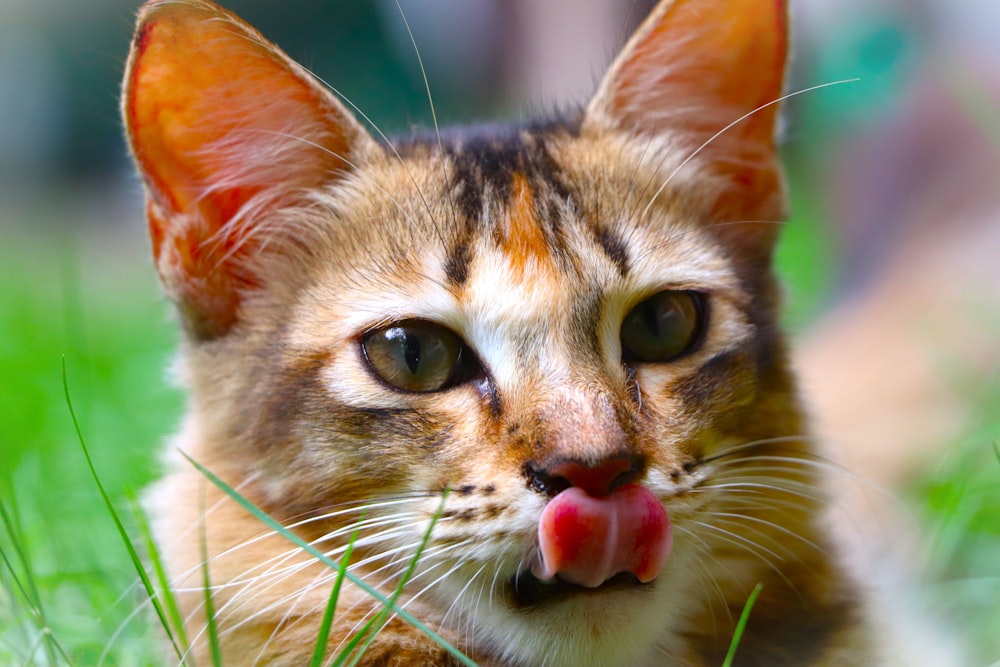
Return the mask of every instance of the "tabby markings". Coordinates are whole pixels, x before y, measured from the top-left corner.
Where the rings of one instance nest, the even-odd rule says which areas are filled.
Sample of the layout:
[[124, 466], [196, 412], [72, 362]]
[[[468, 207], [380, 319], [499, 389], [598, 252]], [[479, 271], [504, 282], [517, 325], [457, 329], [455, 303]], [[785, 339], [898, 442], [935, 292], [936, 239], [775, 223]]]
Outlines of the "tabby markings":
[[517, 172], [512, 175], [512, 186], [511, 199], [507, 223], [501, 242], [501, 248], [509, 258], [511, 267], [515, 275], [523, 279], [530, 263], [535, 268], [549, 274], [554, 273], [553, 258], [550, 249], [539, 223], [535, 207], [535, 196], [525, 173]]

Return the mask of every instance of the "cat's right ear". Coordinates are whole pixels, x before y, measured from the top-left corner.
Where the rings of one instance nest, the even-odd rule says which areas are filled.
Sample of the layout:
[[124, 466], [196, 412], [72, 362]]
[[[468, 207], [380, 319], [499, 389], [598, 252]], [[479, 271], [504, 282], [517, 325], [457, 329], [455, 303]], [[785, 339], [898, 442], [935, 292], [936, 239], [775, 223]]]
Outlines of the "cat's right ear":
[[784, 218], [784, 190], [775, 141], [778, 104], [782, 95], [788, 45], [786, 0], [661, 0], [615, 60], [587, 111], [584, 129], [621, 131], [653, 142], [666, 137], [664, 150], [681, 158], [694, 157], [689, 166], [701, 169], [699, 181], [725, 184], [709, 216], [721, 234], [743, 254], [766, 260], [775, 240], [776, 221]]
[[266, 246], [280, 246], [273, 237], [284, 230], [262, 227], [271, 212], [301, 200], [307, 191], [336, 180], [379, 147], [344, 107], [311, 75], [239, 18], [206, 0], [151, 0], [141, 10], [124, 80], [123, 113], [128, 141], [147, 190], [147, 215], [157, 269], [169, 296], [178, 305], [189, 333], [198, 340], [224, 336], [238, 320], [242, 295], [261, 285], [252, 260]]

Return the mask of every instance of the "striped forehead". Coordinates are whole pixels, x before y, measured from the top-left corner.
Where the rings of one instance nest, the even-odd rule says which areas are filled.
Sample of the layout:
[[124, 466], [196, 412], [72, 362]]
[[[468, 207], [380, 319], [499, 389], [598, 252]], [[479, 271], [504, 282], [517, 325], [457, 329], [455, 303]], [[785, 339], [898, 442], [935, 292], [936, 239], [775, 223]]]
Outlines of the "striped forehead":
[[[546, 374], [556, 369], [550, 364], [560, 364], [558, 350], [569, 347], [598, 351], [597, 328], [602, 296], [609, 278], [621, 271], [622, 249], [580, 212], [575, 191], [547, 146], [550, 139], [544, 132], [521, 131], [467, 137], [447, 148], [450, 197], [457, 226], [443, 253], [443, 272], [451, 292], [457, 296], [466, 315], [471, 337], [485, 356], [499, 362], [497, 370], [539, 363]], [[514, 355], [521, 364], [506, 362]]]
[[461, 137], [446, 148], [449, 161], [450, 189], [461, 231], [446, 250], [446, 275], [451, 285], [461, 288], [469, 276], [469, 268], [477, 252], [493, 252], [505, 255], [515, 277], [526, 280], [548, 277], [555, 273], [579, 270], [573, 250], [580, 251], [580, 245], [598, 245], [625, 271], [623, 245], [612, 233], [580, 215], [572, 178], [568, 177], [550, 150], [550, 142], [561, 142], [576, 136], [577, 128], [571, 124], [553, 124], [531, 128], [490, 128]]
[[562, 181], [559, 168], [550, 157], [543, 137], [524, 131], [469, 137], [449, 149], [451, 181], [450, 188], [457, 206], [456, 214], [462, 230], [446, 251], [446, 277], [455, 288], [462, 288], [469, 277], [469, 269], [477, 254], [499, 252], [506, 256], [510, 264], [522, 274], [530, 267], [551, 271], [558, 257], [565, 254], [562, 219], [557, 210], [570, 206], [572, 200]]

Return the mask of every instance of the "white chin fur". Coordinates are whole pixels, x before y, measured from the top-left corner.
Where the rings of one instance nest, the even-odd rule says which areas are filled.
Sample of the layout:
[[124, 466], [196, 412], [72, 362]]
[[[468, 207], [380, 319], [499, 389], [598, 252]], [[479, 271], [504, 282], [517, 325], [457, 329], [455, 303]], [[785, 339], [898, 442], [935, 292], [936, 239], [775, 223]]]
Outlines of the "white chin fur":
[[565, 600], [556, 600], [528, 608], [515, 608], [500, 600], [488, 601], [486, 595], [477, 601], [475, 596], [461, 600], [463, 621], [453, 625], [467, 628], [470, 635], [477, 637], [481, 647], [501, 656], [505, 662], [518, 666], [575, 667], [590, 665], [605, 667], [633, 667], [663, 663], [663, 656], [658, 647], [672, 637], [669, 629], [676, 621], [672, 613], [662, 611], [676, 607], [668, 602], [674, 593], [671, 586], [654, 585], [633, 590], [620, 589], [576, 595]]

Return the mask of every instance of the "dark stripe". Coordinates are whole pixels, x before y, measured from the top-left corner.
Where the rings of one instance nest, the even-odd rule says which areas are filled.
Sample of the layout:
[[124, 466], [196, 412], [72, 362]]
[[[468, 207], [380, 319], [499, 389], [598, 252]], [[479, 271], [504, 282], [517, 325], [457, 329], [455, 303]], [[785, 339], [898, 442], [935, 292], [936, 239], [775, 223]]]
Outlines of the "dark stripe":
[[454, 162], [454, 178], [457, 191], [456, 201], [459, 212], [467, 229], [474, 228], [476, 222], [480, 220], [483, 210], [483, 192], [474, 163], [464, 160], [456, 160]]
[[605, 253], [608, 258], [614, 263], [620, 275], [624, 278], [627, 274], [629, 269], [629, 259], [627, 246], [618, 234], [610, 228], [602, 226], [596, 230], [595, 235], [598, 243]]
[[546, 142], [546, 135], [542, 133], [531, 134], [532, 148], [531, 160], [534, 173], [543, 180], [549, 190], [553, 191], [559, 198], [571, 204], [575, 204], [571, 189], [565, 179], [561, 168], [551, 155]]
[[548, 243], [555, 257], [565, 257], [566, 242], [563, 221], [563, 212], [559, 209], [568, 207], [573, 218], [579, 218], [579, 211], [571, 189], [567, 183], [560, 166], [553, 158], [546, 143], [547, 135], [543, 134], [530, 135], [531, 145], [531, 171], [529, 176], [532, 180], [533, 190], [546, 193], [546, 197], [541, 197], [537, 205]]
[[444, 269], [447, 280], [455, 287], [462, 287], [468, 279], [470, 265], [472, 258], [471, 234], [464, 234], [457, 242], [448, 253], [445, 262]]
[[579, 355], [587, 355], [592, 359], [599, 359], [603, 352], [600, 337], [600, 328], [599, 324], [603, 308], [603, 300], [601, 291], [581, 282], [577, 287], [579, 291], [573, 304], [570, 319], [571, 324], [570, 339], [573, 347]]
[[693, 408], [710, 402], [722, 396], [737, 393], [735, 384], [742, 379], [748, 379], [749, 371], [746, 367], [746, 355], [738, 351], [727, 351], [712, 357], [698, 368], [694, 373], [672, 385], [669, 390], [686, 405]]
[[[451, 161], [451, 185], [458, 222], [462, 229], [446, 250], [444, 273], [451, 286], [460, 287], [468, 280], [474, 255], [474, 243], [477, 236], [486, 230], [499, 245], [504, 242], [502, 229], [495, 220], [485, 221], [483, 215], [487, 197], [499, 209], [509, 205], [512, 199], [515, 174], [522, 174], [527, 178], [533, 194], [539, 223], [546, 243], [558, 258], [564, 255], [565, 242], [562, 222], [567, 205], [576, 210], [570, 189], [564, 180], [559, 166], [548, 151], [545, 140], [552, 133], [577, 134], [579, 129], [578, 119], [533, 124], [487, 125], [447, 129], [442, 132], [441, 144]], [[432, 133], [418, 132], [397, 142], [397, 147], [403, 156], [422, 150], [433, 150], [438, 140]]]
[[462, 215], [478, 218], [482, 215], [482, 194], [488, 190], [499, 200], [506, 202], [510, 196], [514, 171], [524, 171], [524, 144], [519, 134], [506, 133], [498, 136], [475, 136], [468, 139], [455, 149], [452, 156], [455, 167], [455, 177], [460, 193], [459, 202]]
[[[518, 172], [528, 175], [534, 185], [539, 177], [562, 198], [570, 199], [569, 192], [562, 180], [559, 168], [546, 149], [544, 136], [559, 132], [574, 135], [579, 132], [579, 121], [575, 118], [568, 120], [559, 119], [535, 124], [483, 125], [442, 130], [441, 140], [445, 151], [452, 159], [454, 167], [454, 182], [457, 187], [460, 211], [465, 217], [478, 219], [482, 213], [482, 194], [487, 190], [502, 203], [510, 198], [513, 173]], [[423, 131], [400, 141], [399, 150], [405, 154], [417, 146], [431, 146], [437, 139]]]

